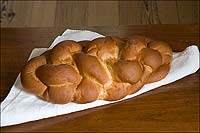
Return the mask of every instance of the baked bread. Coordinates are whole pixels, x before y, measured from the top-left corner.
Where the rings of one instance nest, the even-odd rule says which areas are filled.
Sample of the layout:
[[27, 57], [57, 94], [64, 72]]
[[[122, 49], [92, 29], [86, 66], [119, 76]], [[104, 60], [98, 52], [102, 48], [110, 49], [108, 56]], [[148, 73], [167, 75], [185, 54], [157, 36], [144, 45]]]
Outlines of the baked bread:
[[139, 36], [135, 36], [130, 38], [124, 39], [116, 37], [110, 37], [98, 38], [91, 41], [85, 41], [77, 42], [69, 40], [61, 42], [52, 49], [32, 59], [25, 64], [21, 73], [21, 80], [24, 90], [34, 94], [45, 100], [53, 103], [64, 104], [72, 101], [78, 103], [88, 103], [100, 99], [111, 101], [121, 99], [128, 95], [135, 93], [142, 88], [144, 84], [158, 81], [164, 78], [169, 72], [172, 59], [172, 50], [167, 43], [160, 41], [153, 40], [149, 38]]

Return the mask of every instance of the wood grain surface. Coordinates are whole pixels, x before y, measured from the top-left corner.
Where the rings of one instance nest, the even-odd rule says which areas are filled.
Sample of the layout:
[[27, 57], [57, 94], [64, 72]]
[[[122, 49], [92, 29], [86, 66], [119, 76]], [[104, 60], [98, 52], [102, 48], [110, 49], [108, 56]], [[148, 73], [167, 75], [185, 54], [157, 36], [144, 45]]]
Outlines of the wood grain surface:
[[150, 0], [119, 1], [55, 1], [27, 1], [21, 0], [17, 1], [13, 1], [1, 0], [1, 27], [48, 27], [83, 26], [107, 26], [130, 25], [153, 24], [199, 24], [199, 1], [197, 0], [160, 0], [156, 1]]
[[[56, 132], [60, 131], [71, 132], [136, 132], [159, 132], [163, 131], [172, 132], [199, 132], [199, 70], [198, 72], [168, 85], [163, 86], [134, 98], [113, 104], [99, 107], [65, 115], [40, 120], [12, 126], [5, 127], [1, 128], [1, 132], [14, 132], [18, 131], [25, 132], [51, 132]], [[38, 47], [48, 47], [55, 38], [57, 36], [61, 34], [66, 28], [2, 28], [1, 31], [1, 102], [6, 97], [18, 74], [27, 60], [33, 48]], [[126, 37], [134, 35], [144, 35], [169, 42], [174, 51], [181, 51], [191, 44], [195, 44], [199, 47], [199, 25], [147, 25], [145, 26], [132, 26], [84, 27], [66, 27], [73, 29], [87, 29], [98, 32], [105, 35], [111, 35], [123, 37]]]

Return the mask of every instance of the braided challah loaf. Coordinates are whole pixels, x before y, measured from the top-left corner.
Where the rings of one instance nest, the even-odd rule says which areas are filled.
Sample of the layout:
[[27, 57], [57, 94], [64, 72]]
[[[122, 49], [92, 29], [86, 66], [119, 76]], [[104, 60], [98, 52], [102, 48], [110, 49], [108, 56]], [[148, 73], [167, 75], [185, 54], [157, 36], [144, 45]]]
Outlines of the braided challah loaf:
[[21, 82], [25, 90], [38, 96], [45, 100], [55, 103], [64, 104], [73, 101], [79, 103], [85, 103], [92, 102], [98, 99], [110, 100], [118, 100], [141, 89], [144, 84], [158, 81], [164, 78], [168, 74], [172, 58], [172, 51], [167, 43], [150, 39], [145, 37], [136, 36], [128, 39], [123, 39], [116, 37], [112, 37], [98, 38], [92, 41], [85, 41], [77, 42], [69, 40], [61, 42], [52, 49], [39, 56], [32, 59], [26, 63], [21, 73]]

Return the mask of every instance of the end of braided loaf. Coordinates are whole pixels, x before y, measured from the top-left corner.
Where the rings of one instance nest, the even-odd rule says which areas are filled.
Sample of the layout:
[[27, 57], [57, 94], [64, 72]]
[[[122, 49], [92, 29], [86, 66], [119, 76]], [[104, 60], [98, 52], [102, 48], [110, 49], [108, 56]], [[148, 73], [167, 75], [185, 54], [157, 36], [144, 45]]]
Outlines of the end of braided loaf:
[[121, 99], [128, 95], [135, 93], [142, 88], [144, 84], [155, 82], [165, 78], [169, 71], [172, 58], [172, 51], [167, 43], [161, 41], [157, 41], [144, 37], [136, 36], [127, 39], [123, 39], [116, 37], [110, 37], [98, 38], [94, 40], [77, 42], [69, 40], [61, 42], [52, 49], [39, 56], [32, 59], [26, 63], [21, 73], [21, 82], [24, 88], [24, 90], [36, 95], [45, 100], [53, 103], [64, 104], [72, 101], [79, 103], [87, 103], [95, 101], [99, 99], [112, 101]]

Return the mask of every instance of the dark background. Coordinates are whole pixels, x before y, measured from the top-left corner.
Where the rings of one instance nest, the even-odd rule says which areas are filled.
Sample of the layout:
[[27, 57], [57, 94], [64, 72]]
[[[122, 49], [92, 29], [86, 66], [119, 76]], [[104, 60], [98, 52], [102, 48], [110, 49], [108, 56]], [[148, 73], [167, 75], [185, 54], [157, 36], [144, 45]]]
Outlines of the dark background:
[[4, 27], [57, 27], [76, 26], [80, 27], [87, 26], [107, 26], [130, 25], [155, 24], [199, 24], [199, 0], [193, 1], [177, 1], [179, 0], [161, 1], [144, 0], [136, 1], [7, 1], [3, 0], [1, 3], [1, 26]]

